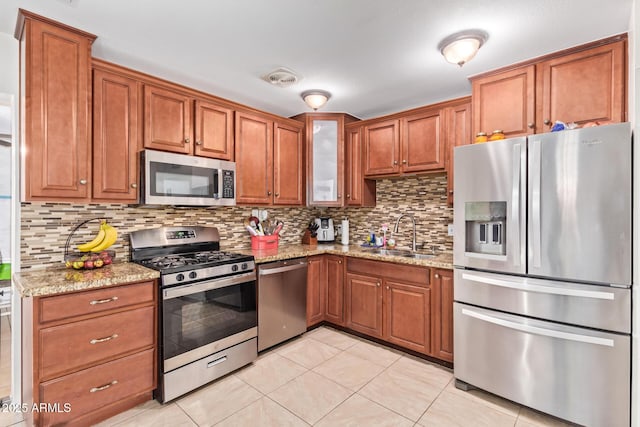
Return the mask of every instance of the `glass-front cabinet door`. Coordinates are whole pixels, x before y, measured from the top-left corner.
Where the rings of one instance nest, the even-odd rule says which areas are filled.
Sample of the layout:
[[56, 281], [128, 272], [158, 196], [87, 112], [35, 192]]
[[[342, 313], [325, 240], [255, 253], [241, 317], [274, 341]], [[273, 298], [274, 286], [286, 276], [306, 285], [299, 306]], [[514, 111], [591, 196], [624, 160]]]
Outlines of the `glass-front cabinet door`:
[[308, 150], [309, 179], [308, 192], [308, 204], [316, 206], [343, 206], [344, 144], [344, 115], [332, 114], [307, 114], [306, 127]]

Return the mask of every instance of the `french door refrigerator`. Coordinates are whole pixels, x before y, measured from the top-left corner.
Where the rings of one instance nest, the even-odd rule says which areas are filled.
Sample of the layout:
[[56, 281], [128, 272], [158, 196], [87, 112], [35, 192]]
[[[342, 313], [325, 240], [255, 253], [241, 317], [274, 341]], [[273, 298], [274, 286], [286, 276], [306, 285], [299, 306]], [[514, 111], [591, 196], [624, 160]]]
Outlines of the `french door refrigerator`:
[[543, 134], [455, 148], [454, 158], [454, 375], [458, 387], [474, 386], [530, 407], [576, 423], [591, 426], [624, 426], [630, 423], [631, 347], [632, 224], [632, 142], [629, 122], [611, 125]]

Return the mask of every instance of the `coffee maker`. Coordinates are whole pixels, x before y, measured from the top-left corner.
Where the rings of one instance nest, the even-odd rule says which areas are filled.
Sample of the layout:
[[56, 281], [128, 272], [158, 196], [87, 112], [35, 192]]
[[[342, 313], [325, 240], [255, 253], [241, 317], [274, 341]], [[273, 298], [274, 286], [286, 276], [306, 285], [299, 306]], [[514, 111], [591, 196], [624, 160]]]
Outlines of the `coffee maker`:
[[335, 242], [335, 230], [332, 218], [326, 217], [319, 217], [314, 220], [318, 226], [317, 233], [317, 239], [318, 243], [324, 243]]

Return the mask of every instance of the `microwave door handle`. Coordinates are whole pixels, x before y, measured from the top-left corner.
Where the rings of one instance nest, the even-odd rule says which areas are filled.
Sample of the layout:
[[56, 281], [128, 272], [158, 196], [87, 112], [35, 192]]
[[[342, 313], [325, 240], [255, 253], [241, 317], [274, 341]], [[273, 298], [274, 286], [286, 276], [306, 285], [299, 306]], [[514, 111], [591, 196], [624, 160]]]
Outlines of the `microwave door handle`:
[[223, 170], [220, 168], [218, 168], [217, 171], [218, 176], [216, 188], [214, 188], [214, 196], [213, 194], [214, 199], [220, 199], [223, 187]]

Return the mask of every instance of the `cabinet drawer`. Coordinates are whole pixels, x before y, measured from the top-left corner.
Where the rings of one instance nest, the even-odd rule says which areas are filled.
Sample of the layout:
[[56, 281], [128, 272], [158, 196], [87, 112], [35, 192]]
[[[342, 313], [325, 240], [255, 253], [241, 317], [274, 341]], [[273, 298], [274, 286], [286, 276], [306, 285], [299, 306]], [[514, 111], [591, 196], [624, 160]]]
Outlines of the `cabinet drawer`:
[[103, 312], [103, 311], [146, 302], [152, 302], [154, 298], [155, 281], [151, 281], [132, 285], [110, 287], [108, 288], [90, 291], [86, 291], [70, 294], [41, 298], [39, 302], [40, 323], [44, 323], [56, 320], [66, 319], [77, 316]]
[[121, 354], [154, 345], [154, 326], [155, 308], [151, 306], [128, 311], [43, 329], [39, 332], [40, 366], [42, 379], [47, 379], [93, 363], [107, 360]]
[[404, 282], [412, 282], [417, 285], [425, 286], [429, 286], [429, 268], [406, 265], [395, 264], [390, 262], [365, 260], [354, 258], [348, 258], [347, 265], [347, 271], [350, 273], [356, 273], [363, 274], [367, 276], [383, 277], [386, 279], [395, 279]]
[[[52, 403], [59, 403], [61, 412], [45, 412], [42, 416], [43, 425], [58, 425], [133, 395], [155, 389], [154, 372], [154, 349], [149, 349], [142, 352], [45, 382], [40, 384], [40, 390], [41, 402]], [[64, 403], [70, 403], [71, 412], [64, 412]]]

